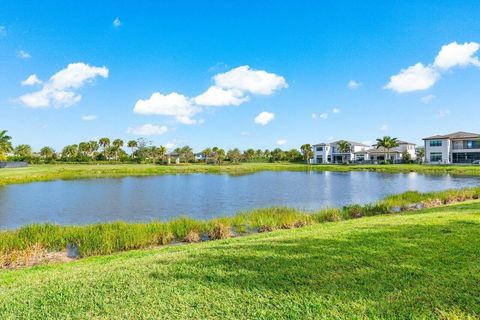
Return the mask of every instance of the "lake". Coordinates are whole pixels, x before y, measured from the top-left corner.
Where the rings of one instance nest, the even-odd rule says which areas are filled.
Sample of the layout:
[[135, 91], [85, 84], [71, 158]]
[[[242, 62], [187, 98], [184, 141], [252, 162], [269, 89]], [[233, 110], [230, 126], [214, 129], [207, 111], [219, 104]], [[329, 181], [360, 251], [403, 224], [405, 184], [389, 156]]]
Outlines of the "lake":
[[83, 224], [119, 220], [132, 221], [167, 220], [183, 215], [201, 219], [233, 214], [239, 211], [258, 207], [277, 206], [288, 206], [304, 209], [317, 209], [329, 206], [341, 206], [352, 203], [364, 203], [378, 200], [390, 194], [400, 193], [409, 190], [428, 191], [477, 186], [480, 181], [480, 177], [464, 177], [445, 175], [424, 175], [415, 173], [401, 174], [386, 174], [371, 172], [270, 172], [266, 171], [241, 176], [206, 174], [166, 175], [158, 176], [93, 179], [41, 182], [0, 187], [0, 229], [9, 229], [32, 223], [47, 222], [62, 224]]

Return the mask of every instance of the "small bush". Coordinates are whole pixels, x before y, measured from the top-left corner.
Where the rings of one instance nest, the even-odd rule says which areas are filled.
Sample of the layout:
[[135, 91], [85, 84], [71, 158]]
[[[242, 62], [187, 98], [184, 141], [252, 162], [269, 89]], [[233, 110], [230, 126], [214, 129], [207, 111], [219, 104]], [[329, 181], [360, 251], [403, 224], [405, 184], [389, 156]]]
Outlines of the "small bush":
[[184, 241], [185, 242], [190, 243], [194, 243], [202, 241], [201, 240], [199, 233], [193, 230], [192, 230], [185, 236]]
[[316, 223], [330, 222], [333, 222], [338, 221], [342, 219], [341, 211], [339, 209], [335, 208], [328, 208], [320, 211], [312, 215]]
[[231, 227], [222, 223], [216, 223], [213, 228], [212, 228], [208, 234], [209, 238], [213, 240], [230, 238], [231, 236]]
[[362, 206], [357, 204], [353, 204], [355, 205], [345, 206], [344, 209], [345, 215], [349, 218], [360, 218], [364, 216], [364, 210]]

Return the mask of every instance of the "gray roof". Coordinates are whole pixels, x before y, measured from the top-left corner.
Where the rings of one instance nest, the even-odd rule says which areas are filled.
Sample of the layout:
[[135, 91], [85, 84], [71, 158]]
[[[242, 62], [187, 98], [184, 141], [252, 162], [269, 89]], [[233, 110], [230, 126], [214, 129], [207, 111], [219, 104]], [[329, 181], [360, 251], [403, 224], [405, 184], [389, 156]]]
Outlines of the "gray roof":
[[359, 146], [369, 147], [370, 146], [362, 143], [361, 143], [353, 141], [345, 140], [338, 140], [333, 142], [327, 143], [320, 143], [312, 145], [314, 146], [319, 146], [330, 145], [328, 146], [336, 145], [341, 141], [347, 141], [350, 145]]
[[445, 135], [436, 135], [429, 137], [423, 138], [423, 140], [442, 139], [464, 139], [473, 138], [475, 139], [480, 138], [480, 135], [476, 133], [472, 133], [459, 131], [459, 132], [450, 133]]

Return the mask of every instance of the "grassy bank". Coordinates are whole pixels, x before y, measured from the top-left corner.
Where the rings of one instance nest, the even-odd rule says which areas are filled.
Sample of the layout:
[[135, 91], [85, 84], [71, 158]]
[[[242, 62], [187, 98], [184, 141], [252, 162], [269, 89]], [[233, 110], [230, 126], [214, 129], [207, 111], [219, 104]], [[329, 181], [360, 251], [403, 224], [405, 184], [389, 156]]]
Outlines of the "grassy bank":
[[348, 171], [372, 171], [390, 173], [404, 173], [413, 172], [433, 174], [480, 175], [480, 166], [453, 166], [408, 164], [402, 165], [311, 165], [288, 163], [243, 163], [236, 165], [229, 164], [219, 165], [191, 164], [181, 165], [147, 165], [139, 164], [97, 165], [75, 164], [33, 165], [27, 168], [7, 169], [0, 169], [0, 185], [60, 179], [98, 178], [105, 177], [146, 176], [168, 174], [207, 173], [245, 174], [261, 171], [335, 171], [343, 172]]
[[105, 256], [87, 258], [75, 262], [0, 272], [0, 319], [60, 319], [71, 318], [122, 319], [140, 318], [145, 319], [357, 319], [373, 318], [378, 319], [477, 319], [480, 315], [480, 269], [479, 258], [480, 238], [480, 202], [424, 210], [419, 212], [377, 216], [325, 224], [316, 224], [301, 229], [283, 230], [237, 238], [180, 246], [169, 246], [158, 249], [140, 250]]
[[155, 221], [147, 223], [127, 223], [123, 222], [105, 223], [82, 226], [63, 226], [48, 224], [37, 224], [24, 226], [17, 230], [0, 232], [0, 267], [15, 267], [35, 263], [49, 252], [64, 252], [68, 249], [83, 257], [110, 254], [115, 252], [170, 244], [174, 242], [196, 242], [223, 239], [252, 233], [273, 231], [279, 229], [291, 229], [310, 225], [391, 213], [432, 207], [478, 199], [480, 198], [480, 187], [466, 189], [427, 193], [411, 192], [390, 196], [380, 201], [364, 205], [350, 205], [343, 208], [328, 208], [313, 212], [302, 211], [291, 208], [276, 207], [252, 210], [229, 217], [225, 217], [202, 221], [189, 218], [181, 218], [166, 222]]

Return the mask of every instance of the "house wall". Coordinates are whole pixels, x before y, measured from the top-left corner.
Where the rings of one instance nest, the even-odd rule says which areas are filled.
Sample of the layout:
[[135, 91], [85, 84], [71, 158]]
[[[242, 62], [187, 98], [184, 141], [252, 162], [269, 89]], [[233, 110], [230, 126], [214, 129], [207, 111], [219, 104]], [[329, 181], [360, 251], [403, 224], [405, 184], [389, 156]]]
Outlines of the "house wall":
[[[447, 164], [451, 163], [451, 140], [447, 139], [436, 139], [434, 140], [425, 140], [425, 158], [426, 163], [439, 164]], [[442, 157], [441, 161], [431, 161], [431, 157], [432, 153], [441, 153]], [[440, 146], [430, 146], [430, 141], [437, 141], [435, 140], [442, 141], [442, 145]]]

